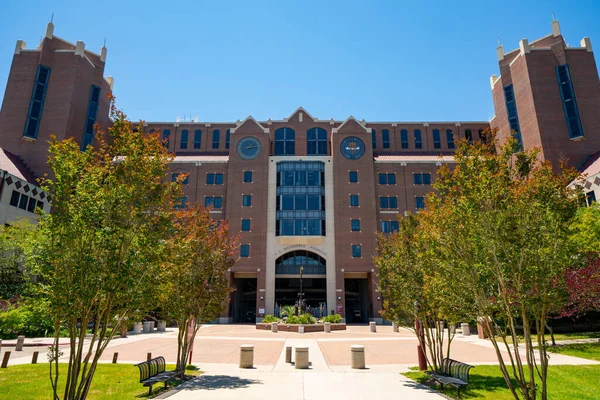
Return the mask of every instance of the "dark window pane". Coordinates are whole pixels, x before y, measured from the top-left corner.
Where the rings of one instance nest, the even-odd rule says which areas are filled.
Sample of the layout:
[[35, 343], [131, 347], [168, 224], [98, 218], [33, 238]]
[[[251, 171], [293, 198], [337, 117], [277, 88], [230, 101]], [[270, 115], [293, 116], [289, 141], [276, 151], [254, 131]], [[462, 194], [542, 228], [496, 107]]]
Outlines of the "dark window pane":
[[249, 219], [242, 219], [241, 230], [245, 232], [250, 231], [251, 224], [251, 220]]
[[292, 195], [283, 195], [282, 198], [282, 210], [293, 210], [294, 208], [294, 196]]
[[212, 149], [217, 149], [219, 148], [220, 140], [220, 130], [216, 129], [213, 131], [212, 138]]
[[426, 185], [430, 185], [431, 183], [431, 174], [429, 173], [424, 173], [423, 176], [423, 184]]
[[252, 171], [244, 171], [244, 183], [251, 183], [252, 181]]
[[422, 180], [422, 174], [418, 173], [414, 173], [416, 174], [413, 174], [413, 178], [415, 186], [416, 185], [421, 185], [423, 183]]
[[248, 207], [252, 205], [252, 196], [250, 195], [243, 195], [243, 206]]
[[11, 196], [10, 205], [16, 207], [18, 207], [20, 194], [18, 191], [14, 190], [13, 189]]
[[392, 209], [396, 209], [398, 208], [397, 201], [397, 197], [390, 197], [388, 198], [389, 202], [389, 208]]
[[33, 198], [29, 198], [28, 206], [27, 207], [27, 211], [32, 212], [32, 214], [35, 210], [36, 206], [36, 200]]
[[385, 129], [383, 129], [382, 132], [382, 144], [384, 149], [386, 149], [390, 148], [390, 141], [389, 134], [389, 130]]
[[351, 220], [351, 230], [354, 231], [360, 231], [360, 220], [356, 219], [352, 219], [354, 220]]
[[295, 196], [295, 210], [306, 210], [307, 208], [307, 196], [304, 194], [298, 194], [296, 195]]
[[349, 171], [349, 182], [352, 183], [357, 183], [358, 181], [358, 172], [356, 171]]
[[384, 185], [387, 184], [387, 177], [385, 173], [379, 173], [378, 176], [378, 181], [380, 185]]
[[250, 246], [247, 244], [242, 244], [240, 247], [240, 257], [249, 257], [250, 253]]
[[194, 134], [194, 149], [200, 149], [201, 145], [202, 130], [196, 130]]
[[390, 185], [395, 185], [396, 183], [396, 177], [395, 173], [391, 173], [387, 174], [387, 183]]
[[222, 197], [220, 196], [216, 196], [218, 197], [214, 197], [214, 208], [217, 209], [221, 209], [222, 207]]
[[350, 195], [350, 206], [353, 207], [358, 207], [359, 205], [359, 196], [357, 195]]
[[389, 202], [388, 197], [380, 197], [380, 208], [385, 209], [389, 208]]
[[401, 129], [401, 145], [402, 149], [407, 149], [409, 148], [408, 139], [408, 134], [407, 130], [403, 129], [402, 131]]
[[19, 204], [19, 208], [26, 210], [29, 198], [29, 197], [23, 194], [22, 193], [20, 199]]
[[215, 184], [215, 174], [213, 173], [209, 173], [208, 175], [207, 173], [206, 184]]
[[215, 184], [220, 185], [224, 184], [223, 183], [223, 175], [222, 173], [219, 173], [215, 174]]
[[188, 141], [188, 130], [183, 130], [181, 134], [180, 147], [182, 149], [187, 149]]
[[360, 258], [361, 256], [361, 246], [359, 245], [352, 245], [352, 257], [356, 258]]

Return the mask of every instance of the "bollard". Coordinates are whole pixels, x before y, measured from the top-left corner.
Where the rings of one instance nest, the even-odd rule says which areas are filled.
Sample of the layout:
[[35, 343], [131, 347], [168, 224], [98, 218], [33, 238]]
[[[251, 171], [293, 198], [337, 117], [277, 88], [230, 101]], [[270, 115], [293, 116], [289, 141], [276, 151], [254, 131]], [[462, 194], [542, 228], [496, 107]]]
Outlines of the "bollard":
[[114, 352], [113, 359], [112, 358], [112, 363], [115, 364], [117, 363], [118, 355], [119, 353], [118, 352]]
[[240, 359], [239, 368], [244, 368], [249, 369], [253, 368], [253, 364], [254, 346], [250, 344], [240, 345]]
[[470, 336], [470, 327], [468, 323], [461, 323], [462, 335], [465, 336]]
[[147, 354], [147, 359], [148, 361], [152, 359], [152, 354], [153, 353], [149, 352]]
[[299, 326], [298, 329], [298, 333], [299, 333], [303, 334], [304, 332], [304, 326]]
[[354, 369], [364, 369], [366, 368], [365, 361], [365, 357], [364, 346], [360, 345], [352, 345], [351, 348], [351, 368]]
[[295, 350], [295, 369], [308, 369], [309, 367], [309, 351], [308, 347], [296, 347]]
[[272, 322], [271, 325], [271, 331], [275, 333], [279, 332], [278, 331], [278, 323], [276, 322]]
[[32, 357], [32, 362], [30, 363], [34, 364], [37, 364], [38, 359], [39, 351], [34, 351]]
[[325, 322], [324, 325], [324, 332], [329, 333], [331, 332], [331, 323], [329, 322]]
[[21, 335], [19, 335], [17, 341], [15, 351], [22, 351], [23, 349], [24, 342], [25, 338], [25, 336]]
[[399, 327], [398, 323], [394, 322], [393, 322], [392, 326], [393, 328], [393, 332], [399, 332]]
[[374, 321], [369, 323], [370, 325], [370, 332], [375, 333], [376, 331], [376, 321], [375, 323]]
[[0, 368], [7, 368], [8, 363], [11, 353], [10, 351], [6, 351], [3, 358], [2, 363], [0, 366]]
[[291, 363], [292, 361], [292, 348], [291, 346], [287, 346], [286, 349], [286, 355], [285, 362], [287, 363]]

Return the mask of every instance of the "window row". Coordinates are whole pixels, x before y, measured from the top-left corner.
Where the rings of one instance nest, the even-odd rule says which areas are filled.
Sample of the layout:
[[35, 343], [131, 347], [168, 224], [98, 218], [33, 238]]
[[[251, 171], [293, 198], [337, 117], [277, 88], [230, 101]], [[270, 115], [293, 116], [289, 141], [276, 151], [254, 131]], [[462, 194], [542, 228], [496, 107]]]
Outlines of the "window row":
[[[189, 130], [185, 129], [181, 130], [180, 145], [180, 149], [187, 149], [190, 137]], [[212, 143], [211, 145], [212, 149], [219, 149], [220, 143], [221, 133], [219, 129], [212, 130]], [[200, 149], [202, 141], [202, 130], [195, 130], [193, 138], [193, 149]], [[231, 130], [227, 129], [225, 137], [225, 149], [229, 149], [230, 145], [230, 131]]]
[[206, 184], [209, 185], [222, 185], [224, 182], [224, 174], [222, 173], [208, 173], [206, 176]]
[[324, 187], [324, 172], [311, 170], [309, 171], [281, 171], [277, 173], [277, 187], [281, 187], [285, 186], [289, 187], [293, 186]]
[[276, 221], [276, 236], [325, 236], [326, 232], [325, 220], [318, 218], [283, 218]]
[[285, 211], [308, 210], [312, 211], [325, 210], [325, 200], [324, 196], [317, 194], [299, 194], [287, 195], [277, 195], [276, 204], [276, 211]]
[[[295, 130], [285, 127], [275, 130], [274, 151], [274, 156], [295, 155]], [[327, 130], [316, 127], [308, 130], [307, 133], [307, 155], [324, 156], [328, 155], [328, 145]]]
[[13, 190], [10, 201], [10, 205], [32, 213], [34, 213], [37, 207], [43, 210], [44, 202], [39, 200], [34, 199], [34, 198], [21, 193], [15, 190]]

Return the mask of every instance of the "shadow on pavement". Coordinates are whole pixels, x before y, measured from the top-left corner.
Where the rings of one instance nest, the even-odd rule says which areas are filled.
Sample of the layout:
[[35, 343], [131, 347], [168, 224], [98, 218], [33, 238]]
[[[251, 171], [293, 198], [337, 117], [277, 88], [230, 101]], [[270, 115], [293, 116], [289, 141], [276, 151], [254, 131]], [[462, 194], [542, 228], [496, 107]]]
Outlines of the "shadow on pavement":
[[220, 375], [204, 375], [185, 383], [185, 390], [206, 390], [229, 389], [239, 389], [246, 388], [254, 384], [262, 384], [262, 381], [259, 380], [242, 378], [234, 376]]

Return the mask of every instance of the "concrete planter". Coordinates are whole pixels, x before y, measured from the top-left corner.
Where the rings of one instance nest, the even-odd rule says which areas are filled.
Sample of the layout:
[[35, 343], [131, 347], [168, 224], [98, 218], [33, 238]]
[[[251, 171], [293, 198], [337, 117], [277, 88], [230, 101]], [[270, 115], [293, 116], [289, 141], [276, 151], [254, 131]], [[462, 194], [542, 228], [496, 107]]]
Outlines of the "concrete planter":
[[165, 332], [166, 328], [166, 321], [158, 321], [157, 327], [157, 331], [160, 332]]
[[[298, 332], [301, 330], [298, 328], [302, 327], [304, 331], [303, 333], [320, 332], [325, 332], [325, 324], [307, 324], [303, 325], [299, 324], [287, 324], [279, 323], [277, 326], [278, 331], [289, 332]], [[331, 331], [340, 330], [346, 330], [346, 323], [330, 323], [329, 325]], [[256, 323], [256, 330], [265, 330], [272, 331], [272, 323]]]
[[141, 334], [143, 329], [143, 325], [142, 322], [137, 322], [133, 324], [133, 333], [136, 334]]
[[143, 333], [151, 333], [154, 327], [154, 322], [152, 321], [144, 321], [143, 324]]

